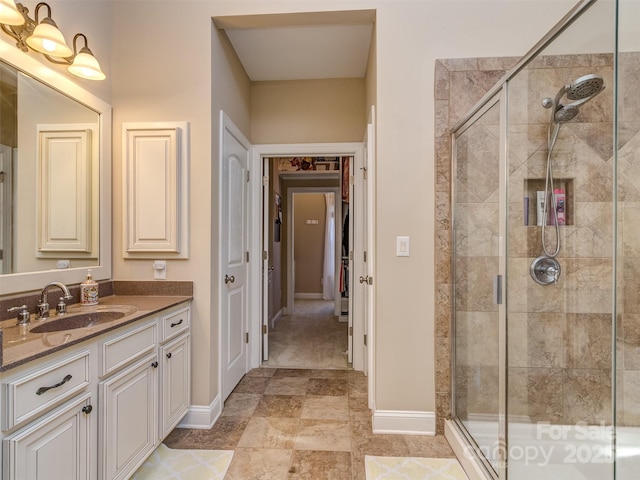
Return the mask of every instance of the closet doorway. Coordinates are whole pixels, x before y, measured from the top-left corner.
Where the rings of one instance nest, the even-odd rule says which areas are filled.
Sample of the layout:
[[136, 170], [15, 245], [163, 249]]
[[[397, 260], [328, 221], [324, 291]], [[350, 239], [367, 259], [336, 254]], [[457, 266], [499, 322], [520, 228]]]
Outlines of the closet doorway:
[[349, 258], [352, 227], [349, 220], [349, 194], [351, 187], [348, 175], [354, 156], [278, 157], [264, 158], [263, 195], [264, 215], [263, 243], [266, 260], [263, 290], [265, 324], [262, 328], [263, 338], [262, 358], [264, 366], [310, 368], [351, 368], [353, 360], [352, 335], [353, 320], [349, 310]]

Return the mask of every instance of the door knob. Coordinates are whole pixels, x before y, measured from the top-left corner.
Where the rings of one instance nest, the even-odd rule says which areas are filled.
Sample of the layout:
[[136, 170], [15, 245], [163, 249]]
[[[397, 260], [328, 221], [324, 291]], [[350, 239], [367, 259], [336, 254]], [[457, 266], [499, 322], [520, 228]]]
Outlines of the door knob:
[[225, 284], [234, 283], [235, 279], [235, 277], [233, 276], [225, 275], [224, 282], [225, 280]]
[[361, 276], [359, 277], [359, 281], [362, 285], [362, 283], [368, 283], [368, 276]]

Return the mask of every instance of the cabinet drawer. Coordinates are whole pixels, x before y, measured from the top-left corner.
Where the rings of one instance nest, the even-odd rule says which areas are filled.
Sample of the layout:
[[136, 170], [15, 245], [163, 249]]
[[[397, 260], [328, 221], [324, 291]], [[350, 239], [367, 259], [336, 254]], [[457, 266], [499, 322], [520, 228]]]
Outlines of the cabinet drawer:
[[99, 376], [102, 377], [110, 374], [138, 359], [154, 351], [156, 347], [157, 339], [157, 321], [154, 321], [125, 332], [100, 343], [100, 349]]
[[49, 366], [8, 381], [3, 384], [3, 395], [6, 408], [6, 414], [3, 418], [3, 429], [8, 430], [19, 424], [41, 415], [74, 395], [89, 385], [90, 381], [90, 351], [81, 351], [75, 355]]
[[162, 334], [161, 343], [176, 336], [181, 333], [188, 330], [190, 325], [190, 309], [188, 306], [164, 316], [162, 319]]

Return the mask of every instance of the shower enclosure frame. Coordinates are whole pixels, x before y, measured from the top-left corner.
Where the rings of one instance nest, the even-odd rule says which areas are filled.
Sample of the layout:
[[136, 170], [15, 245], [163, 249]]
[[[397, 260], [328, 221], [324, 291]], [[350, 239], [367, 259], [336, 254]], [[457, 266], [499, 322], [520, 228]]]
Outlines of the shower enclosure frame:
[[[505, 294], [506, 264], [506, 256], [500, 253], [506, 250], [507, 213], [506, 208], [507, 183], [506, 154], [507, 145], [506, 138], [506, 115], [508, 104], [508, 90], [501, 80], [499, 89], [494, 87], [483, 99], [482, 103], [475, 106], [472, 113], [452, 130], [451, 161], [452, 180], [454, 179], [457, 166], [457, 139], [480, 118], [498, 104], [500, 112], [500, 125], [499, 171], [498, 188], [500, 193], [499, 206], [499, 223], [500, 237], [498, 274], [494, 278], [494, 303], [505, 306], [498, 309], [498, 367], [500, 371], [506, 371], [507, 359], [506, 300]], [[488, 459], [480, 455], [475, 455], [476, 464], [487, 474], [496, 479], [506, 478], [505, 449], [500, 448], [497, 470], [493, 468]], [[458, 434], [463, 436], [467, 444], [473, 447], [473, 452], [477, 452], [480, 447], [456, 415], [456, 403], [452, 400], [452, 421], [456, 425]], [[507, 390], [506, 375], [500, 375], [498, 387], [498, 412], [507, 412]], [[507, 431], [503, 413], [498, 413], [501, 419], [498, 423], [499, 441], [506, 446]], [[455, 314], [455, 301], [452, 301], [451, 351], [455, 352], [456, 331]], [[456, 399], [456, 383], [455, 379], [456, 359], [452, 354], [451, 375], [451, 389], [452, 399]], [[451, 261], [452, 292], [456, 290], [455, 262]], [[455, 205], [452, 201], [451, 214], [452, 235], [456, 224], [456, 214]], [[455, 199], [455, 182], [451, 181], [451, 198]], [[456, 248], [454, 243], [451, 248], [453, 259], [456, 255]]]
[[[499, 125], [500, 138], [499, 145], [499, 244], [498, 253], [499, 265], [494, 284], [494, 303], [498, 304], [498, 368], [499, 372], [498, 397], [498, 461], [493, 464], [486, 458], [478, 453], [479, 446], [457, 415], [456, 408], [456, 326], [455, 291], [456, 286], [455, 261], [451, 262], [452, 295], [451, 308], [451, 367], [450, 374], [451, 396], [451, 418], [445, 425], [446, 434], [458, 458], [465, 467], [466, 473], [474, 472], [477, 478], [505, 480], [508, 476], [507, 455], [509, 444], [507, 428], [508, 386], [507, 363], [508, 346], [507, 317], [508, 308], [506, 291], [507, 275], [508, 230], [507, 205], [509, 180], [508, 175], [508, 134], [509, 82], [558, 37], [599, 0], [583, 0], [575, 6], [501, 78], [451, 130], [451, 222], [452, 238], [455, 238], [456, 218], [456, 186], [457, 150], [456, 140], [482, 116], [494, 106], [499, 105], [500, 120]], [[612, 323], [613, 335], [613, 352], [611, 393], [614, 399], [612, 403], [612, 425], [616, 424], [616, 404], [615, 400], [616, 380], [616, 321]], [[617, 145], [617, 116], [614, 112], [614, 145]], [[614, 82], [617, 82], [616, 51], [614, 55]], [[456, 258], [456, 244], [452, 241], [451, 250], [452, 259]], [[613, 293], [613, 318], [616, 319], [615, 287]], [[614, 267], [617, 261], [614, 247], [612, 260]], [[616, 229], [614, 228], [612, 241], [616, 242]], [[614, 89], [614, 101], [617, 106], [617, 94]], [[618, 151], [614, 148], [614, 159]], [[612, 280], [615, 286], [616, 274]]]

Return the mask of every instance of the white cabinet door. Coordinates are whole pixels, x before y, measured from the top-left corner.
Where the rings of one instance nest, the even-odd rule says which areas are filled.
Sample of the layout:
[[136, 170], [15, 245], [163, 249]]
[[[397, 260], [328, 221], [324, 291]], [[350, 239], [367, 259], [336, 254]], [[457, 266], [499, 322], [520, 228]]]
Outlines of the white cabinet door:
[[186, 334], [161, 347], [160, 356], [162, 362], [161, 385], [161, 394], [160, 441], [165, 438], [187, 413], [190, 402], [190, 336]]
[[4, 480], [88, 480], [94, 478], [95, 474], [91, 474], [91, 460], [95, 454], [95, 443], [91, 434], [92, 426], [92, 409], [90, 393], [86, 393], [4, 439]]
[[101, 461], [99, 477], [103, 480], [111, 480], [128, 479], [156, 446], [157, 442], [158, 367], [157, 353], [154, 353], [109, 378], [99, 384], [100, 406], [100, 442], [99, 449]]

